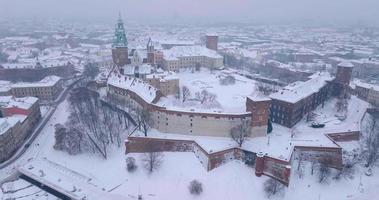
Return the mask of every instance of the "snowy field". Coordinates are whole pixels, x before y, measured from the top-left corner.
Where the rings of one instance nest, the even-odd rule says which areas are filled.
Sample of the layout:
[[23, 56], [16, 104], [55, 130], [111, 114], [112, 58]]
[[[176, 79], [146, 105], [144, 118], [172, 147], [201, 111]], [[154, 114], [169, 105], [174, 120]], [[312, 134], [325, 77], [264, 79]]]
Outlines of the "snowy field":
[[[203, 110], [212, 111], [216, 111], [234, 113], [246, 113], [246, 97], [252, 95], [256, 95], [256, 83], [255, 81], [239, 75], [234, 70], [224, 70], [212, 72], [205, 68], [201, 68], [200, 72], [192, 72], [189, 70], [184, 70], [176, 74], [179, 79], [180, 88], [186, 86], [190, 91], [189, 101], [183, 103], [181, 100], [177, 100], [174, 96], [169, 96], [168, 98], [164, 98], [158, 103], [172, 109], [187, 110], [194, 109], [199, 111]], [[197, 92], [201, 92], [202, 90], [206, 90], [210, 93], [216, 95], [215, 102], [206, 105], [202, 105], [197, 101], [190, 101], [194, 99]], [[225, 85], [220, 84], [220, 79], [224, 78], [229, 75], [235, 76], [235, 84]]]

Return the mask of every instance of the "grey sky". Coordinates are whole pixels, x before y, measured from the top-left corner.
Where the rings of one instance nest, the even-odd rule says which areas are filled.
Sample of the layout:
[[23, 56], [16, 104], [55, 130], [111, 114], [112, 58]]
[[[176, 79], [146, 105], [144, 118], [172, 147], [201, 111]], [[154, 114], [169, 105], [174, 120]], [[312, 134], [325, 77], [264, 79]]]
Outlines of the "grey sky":
[[373, 23], [379, 24], [379, 0], [0, 0], [0, 17], [4, 19], [5, 17], [16, 18], [50, 18], [71, 19], [111, 20], [116, 18], [118, 11], [121, 11], [123, 16], [126, 20], [141, 21], [152, 21], [156, 22], [163, 21], [187, 21], [218, 22], [239, 21], [243, 22], [247, 21], [258, 22], [272, 21], [276, 22], [307, 21], [307, 20], [325, 22], [323, 23], [345, 22], [358, 23], [363, 22], [367, 24]]

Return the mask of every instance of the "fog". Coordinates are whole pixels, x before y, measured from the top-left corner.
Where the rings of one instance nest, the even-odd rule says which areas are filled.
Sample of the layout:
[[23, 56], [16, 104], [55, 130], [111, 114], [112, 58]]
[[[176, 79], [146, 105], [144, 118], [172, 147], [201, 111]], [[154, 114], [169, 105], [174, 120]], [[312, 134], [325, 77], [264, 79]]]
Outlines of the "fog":
[[18, 18], [22, 19], [27, 18], [82, 20], [102, 21], [107, 20], [114, 20], [120, 11], [126, 20], [141, 22], [223, 22], [250, 22], [263, 23], [270, 22], [281, 23], [296, 22], [307, 23], [311, 22], [324, 23], [364, 23], [370, 25], [379, 23], [379, 0], [0, 0], [0, 19]]

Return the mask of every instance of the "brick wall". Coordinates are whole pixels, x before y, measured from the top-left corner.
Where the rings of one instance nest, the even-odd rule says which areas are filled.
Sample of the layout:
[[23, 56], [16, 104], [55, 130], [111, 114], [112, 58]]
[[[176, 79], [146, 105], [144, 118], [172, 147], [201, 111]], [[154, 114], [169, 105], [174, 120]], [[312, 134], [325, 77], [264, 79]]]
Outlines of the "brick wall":
[[155, 148], [154, 151], [163, 152], [193, 152], [198, 159], [201, 163], [208, 171], [213, 169], [229, 161], [236, 159], [241, 159], [244, 154], [242, 150], [236, 148], [232, 148], [217, 152], [209, 153], [194, 141], [188, 140], [183, 140], [163, 139], [157, 138], [135, 137], [128, 137], [128, 139], [125, 143], [125, 153], [144, 153], [149, 151], [153, 147]]
[[360, 131], [352, 131], [348, 132], [344, 132], [328, 134], [329, 137], [333, 140], [338, 142], [355, 141], [359, 141], [360, 135]]

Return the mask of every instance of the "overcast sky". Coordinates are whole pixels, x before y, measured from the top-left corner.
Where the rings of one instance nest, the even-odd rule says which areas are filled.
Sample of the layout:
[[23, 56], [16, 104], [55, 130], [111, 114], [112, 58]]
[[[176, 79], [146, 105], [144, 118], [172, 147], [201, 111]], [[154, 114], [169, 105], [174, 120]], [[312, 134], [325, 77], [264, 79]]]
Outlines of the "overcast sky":
[[53, 18], [75, 20], [83, 19], [96, 21], [113, 20], [117, 17], [119, 10], [125, 20], [159, 22], [170, 21], [185, 22], [190, 21], [213, 22], [244, 22], [248, 21], [253, 22], [274, 22], [279, 23], [298, 22], [317, 21], [325, 23], [345, 22], [354, 23], [372, 23], [379, 24], [379, 0], [0, 0], [0, 18]]

